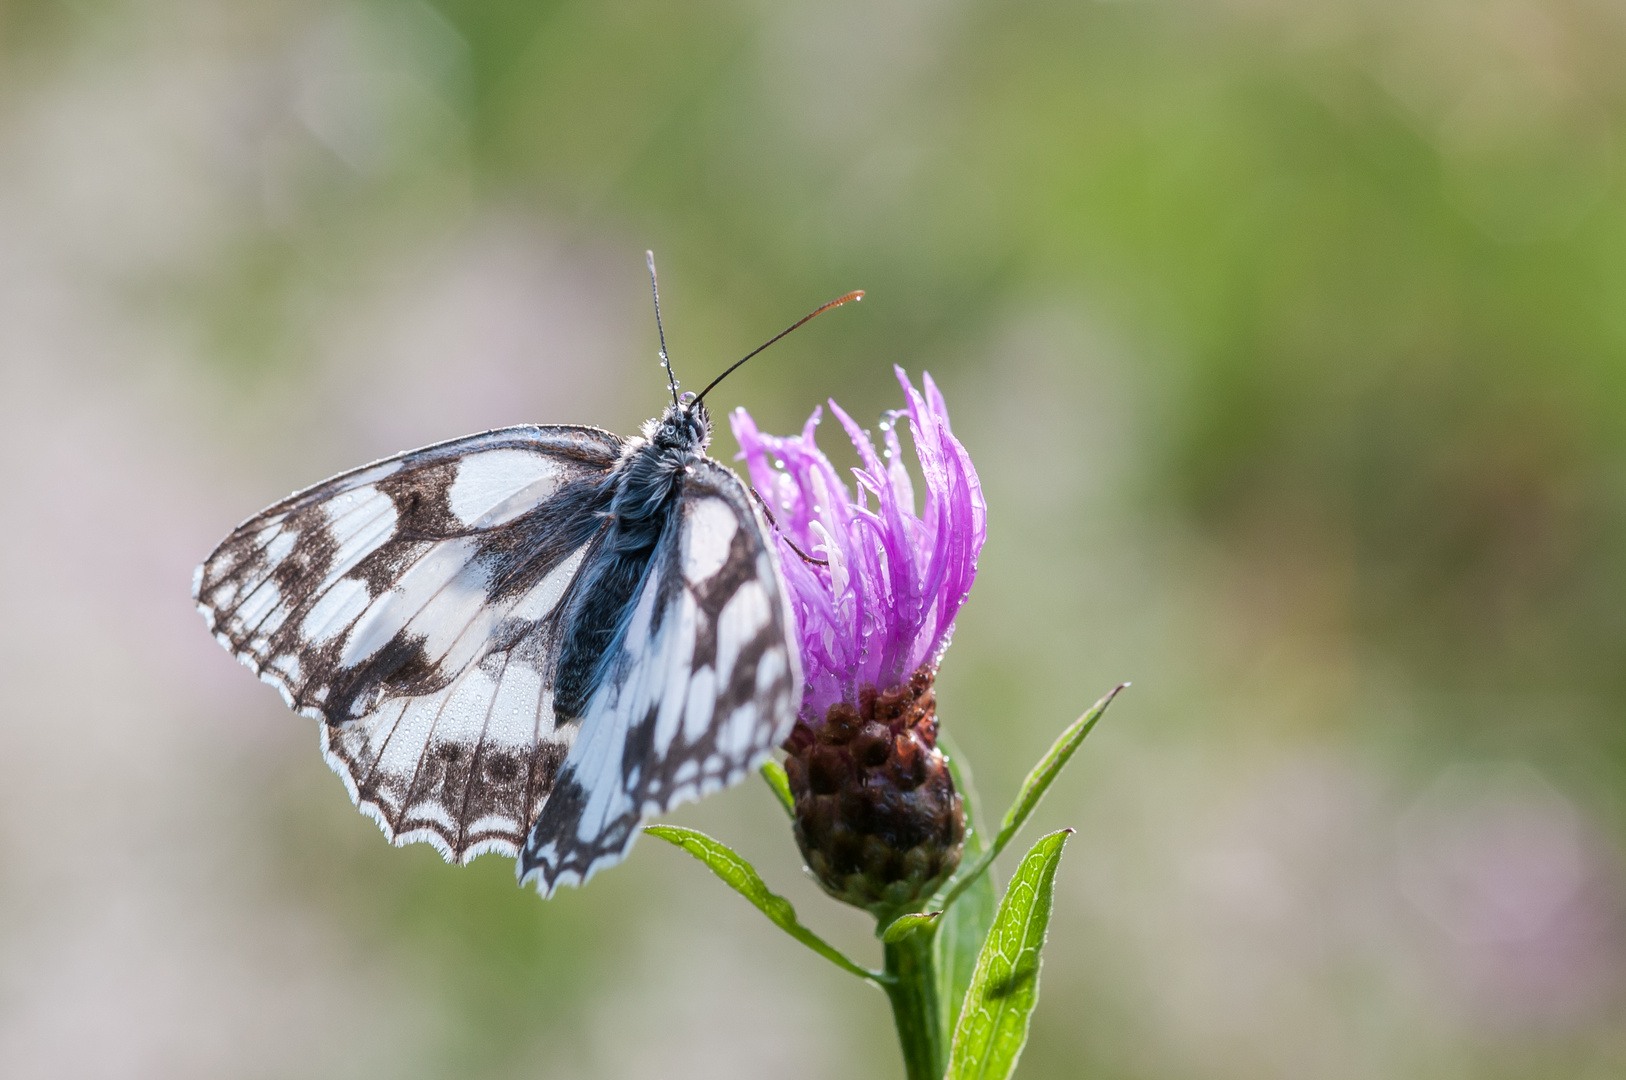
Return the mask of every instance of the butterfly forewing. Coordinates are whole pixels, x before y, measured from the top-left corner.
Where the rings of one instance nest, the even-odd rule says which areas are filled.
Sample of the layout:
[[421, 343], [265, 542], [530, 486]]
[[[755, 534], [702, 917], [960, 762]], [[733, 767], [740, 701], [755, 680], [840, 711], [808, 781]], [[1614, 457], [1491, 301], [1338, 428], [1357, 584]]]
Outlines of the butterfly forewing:
[[801, 685], [800, 669], [774, 548], [744, 486], [730, 470], [706, 458], [691, 464], [677, 508], [663, 532], [604, 675], [586, 707], [576, 739], [525, 848], [520, 868], [522, 878], [536, 877], [545, 893], [562, 883], [577, 883], [626, 854], [642, 818], [738, 781], [789, 734]]
[[519, 427], [456, 440], [364, 467], [292, 496], [245, 523], [221, 544], [197, 572], [193, 595], [220, 642], [281, 692], [292, 708], [322, 720], [323, 751], [358, 803], [397, 844], [424, 839], [458, 862], [488, 850], [515, 854], [551, 788], [575, 730], [556, 729], [549, 688], [559, 632], [557, 611], [600, 527], [589, 497], [617, 461], [622, 440], [596, 429]]

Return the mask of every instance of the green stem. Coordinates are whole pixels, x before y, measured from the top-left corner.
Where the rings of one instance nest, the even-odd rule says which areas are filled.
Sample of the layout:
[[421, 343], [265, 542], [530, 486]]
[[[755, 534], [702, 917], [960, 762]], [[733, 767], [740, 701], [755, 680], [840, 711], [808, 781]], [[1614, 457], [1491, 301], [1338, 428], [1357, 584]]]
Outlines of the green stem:
[[942, 1080], [947, 1067], [945, 1039], [939, 1023], [934, 965], [933, 932], [928, 928], [907, 935], [899, 942], [884, 945], [885, 973], [893, 978], [883, 986], [891, 1002], [908, 1080]]

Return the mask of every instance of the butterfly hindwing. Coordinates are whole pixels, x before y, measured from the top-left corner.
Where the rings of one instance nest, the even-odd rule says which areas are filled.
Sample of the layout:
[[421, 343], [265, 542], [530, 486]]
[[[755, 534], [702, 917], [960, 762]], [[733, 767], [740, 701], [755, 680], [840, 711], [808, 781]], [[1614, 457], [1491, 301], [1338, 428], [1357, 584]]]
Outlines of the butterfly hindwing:
[[335, 478], [276, 504], [238, 528], [197, 570], [193, 595], [220, 642], [281, 692], [292, 708], [322, 721], [323, 752], [356, 801], [396, 843], [426, 840], [460, 863], [486, 850], [517, 854], [529, 825], [551, 789], [575, 730], [556, 730], [549, 683], [559, 635], [557, 612], [599, 528], [593, 497], [622, 451], [620, 438], [594, 428], [528, 426], [498, 430], [394, 457]]
[[787, 736], [794, 721], [801, 682], [792, 618], [765, 525], [741, 481], [726, 467], [703, 457], [690, 466], [676, 509], [661, 536], [558, 777], [557, 784], [528, 838], [519, 867], [522, 879], [536, 878], [546, 894], [562, 883], [577, 883], [626, 855], [642, 818], [738, 781]]

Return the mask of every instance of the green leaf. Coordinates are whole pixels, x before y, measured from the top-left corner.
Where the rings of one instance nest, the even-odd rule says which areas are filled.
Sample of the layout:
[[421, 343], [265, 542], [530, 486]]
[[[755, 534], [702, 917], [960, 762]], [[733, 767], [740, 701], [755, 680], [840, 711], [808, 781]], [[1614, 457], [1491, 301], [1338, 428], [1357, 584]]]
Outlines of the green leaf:
[[1006, 814], [999, 832], [991, 844], [970, 867], [962, 870], [950, 884], [941, 904], [945, 909], [981, 875], [985, 873], [995, 859], [1026, 822], [1050, 786], [1118, 694], [1130, 684], [1124, 683], [1115, 688], [1065, 730], [1025, 779], [1016, 799]]
[[940, 917], [941, 913], [932, 912], [928, 913], [908, 914], [899, 916], [877, 933], [885, 944], [894, 944], [923, 927], [930, 926]]
[[787, 813], [795, 820], [794, 798], [791, 792], [785, 768], [776, 761], [769, 759], [763, 763], [760, 770], [761, 774]]
[[[983, 873], [975, 877], [944, 912], [935, 929], [934, 944], [936, 951], [934, 970], [938, 985], [936, 995], [940, 1026], [945, 1044], [958, 1021], [961, 1007], [981, 948], [993, 921], [997, 900], [992, 874]], [[975, 862], [985, 849], [984, 832], [974, 810], [980, 805], [968, 761], [945, 732], [940, 737], [954, 783], [963, 800], [967, 819], [967, 833], [962, 861]]]
[[790, 902], [769, 890], [754, 868], [744, 859], [721, 842], [703, 833], [683, 827], [656, 824], [645, 826], [644, 831], [682, 848], [707, 865], [721, 880], [746, 898], [778, 926], [800, 942], [849, 973], [881, 985], [885, 980], [884, 975], [859, 966], [800, 923]]
[[1053, 782], [1118, 694], [1130, 684], [1124, 683], [1115, 688], [1063, 732], [1045, 755], [1025, 779], [1016, 799], [1005, 816], [995, 847], [1002, 847], [1027, 820]]
[[1063, 847], [1072, 830], [1067, 829], [1042, 837], [1026, 855], [1011, 882], [978, 960], [952, 1040], [946, 1080], [1004, 1080], [1012, 1074], [1028, 1035], [1031, 1016], [1039, 995], [1040, 955], [1053, 905], [1054, 879]]
[[944, 913], [938, 924], [935, 937], [937, 953], [935, 971], [938, 982], [937, 996], [941, 1026], [945, 1032], [951, 1032], [957, 1023], [980, 949], [994, 920], [997, 899], [991, 875], [983, 874], [965, 890]]

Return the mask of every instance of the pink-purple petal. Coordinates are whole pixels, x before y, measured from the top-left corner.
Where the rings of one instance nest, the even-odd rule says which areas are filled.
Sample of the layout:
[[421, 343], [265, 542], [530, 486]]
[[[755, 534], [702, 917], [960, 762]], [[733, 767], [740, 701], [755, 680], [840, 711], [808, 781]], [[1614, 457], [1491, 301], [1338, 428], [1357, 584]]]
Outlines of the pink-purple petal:
[[[833, 400], [829, 406], [857, 452], [863, 467], [852, 470], [856, 482], [850, 490], [814, 440], [822, 410], [816, 409], [799, 435], [783, 438], [761, 433], [744, 409], [730, 418], [751, 478], [777, 518], [779, 554], [797, 623], [807, 682], [802, 713], [814, 722], [837, 700], [855, 701], [860, 688], [868, 684], [884, 690], [901, 683], [921, 665], [936, 666], [952, 634], [954, 620], [975, 578], [976, 560], [986, 535], [986, 507], [971, 458], [952, 433], [942, 395], [929, 375], [923, 378], [924, 393], [915, 389], [901, 368], [896, 370], [907, 399], [907, 409], [889, 415], [883, 429], [884, 457], [869, 436]], [[916, 514], [914, 485], [903, 461], [897, 420], [909, 419], [911, 440], [926, 488], [923, 508]], [[807, 562], [798, 549], [828, 565]]]

